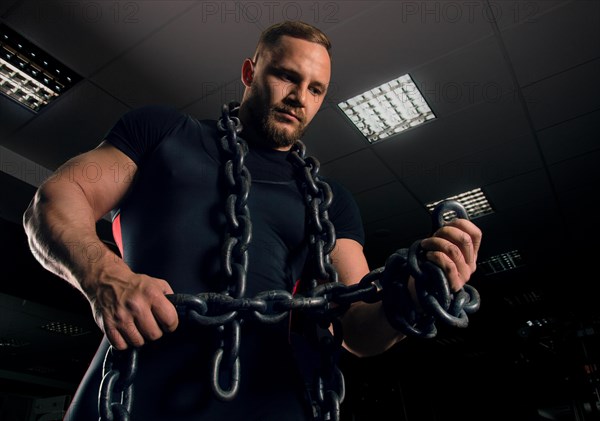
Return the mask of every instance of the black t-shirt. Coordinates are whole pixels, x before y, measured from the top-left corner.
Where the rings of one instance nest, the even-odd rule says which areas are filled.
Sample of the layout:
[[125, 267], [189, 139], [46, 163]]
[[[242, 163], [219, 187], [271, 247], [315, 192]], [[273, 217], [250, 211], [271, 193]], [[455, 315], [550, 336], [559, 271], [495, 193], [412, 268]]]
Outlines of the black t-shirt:
[[[196, 293], [220, 288], [221, 280], [219, 275], [220, 245], [226, 228], [223, 208], [226, 196], [221, 157], [216, 143], [220, 137], [214, 121], [199, 121], [170, 108], [161, 106], [150, 106], [127, 113], [105, 138], [130, 157], [140, 167], [128, 197], [120, 207], [120, 223], [125, 261], [136, 271], [169, 280], [175, 292]], [[251, 175], [252, 181], [248, 202], [253, 227], [249, 253], [250, 259], [247, 297], [266, 289], [285, 289], [289, 291], [299, 276], [306, 256], [304, 202], [287, 152], [251, 147], [245, 162]], [[333, 189], [334, 200], [328, 212], [338, 238], [351, 238], [363, 244], [363, 231], [358, 209], [349, 193], [337, 183], [327, 180]]]
[[[175, 293], [194, 293], [224, 290], [220, 267], [220, 249], [226, 227], [224, 207], [227, 192], [220, 153], [217, 143], [221, 136], [213, 120], [200, 121], [166, 106], [147, 106], [126, 113], [106, 136], [107, 140], [130, 157], [139, 168], [126, 197], [114, 212], [113, 227], [124, 259], [133, 271], [168, 280]], [[154, 420], [245, 419], [303, 419], [302, 385], [290, 353], [285, 322], [271, 327], [248, 321], [242, 327], [240, 358], [242, 370], [239, 396], [231, 403], [216, 401], [208, 388], [209, 368], [215, 349], [214, 328], [202, 329], [181, 324], [176, 332], [142, 348], [135, 386], [136, 395], [142, 396], [143, 404], [134, 399], [134, 419]], [[250, 147], [245, 163], [252, 179], [248, 202], [252, 226], [252, 237], [248, 251], [249, 259], [246, 296], [253, 297], [260, 291], [278, 289], [290, 291], [303, 270], [307, 254], [305, 206], [295, 173], [287, 152]], [[364, 237], [358, 208], [347, 190], [328, 179], [335, 197], [328, 212], [338, 238], [350, 238], [362, 244]], [[86, 419], [76, 416], [83, 400], [97, 393], [100, 366], [106, 347], [104, 341], [76, 397], [72, 412], [73, 420]], [[114, 174], [125, 176], [124, 168]]]

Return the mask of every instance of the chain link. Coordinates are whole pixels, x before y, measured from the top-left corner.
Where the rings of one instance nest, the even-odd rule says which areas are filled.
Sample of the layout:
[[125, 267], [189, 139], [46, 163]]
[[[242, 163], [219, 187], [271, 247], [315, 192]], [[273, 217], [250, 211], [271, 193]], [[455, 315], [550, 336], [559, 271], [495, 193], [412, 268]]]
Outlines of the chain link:
[[122, 351], [118, 351], [111, 346], [108, 350], [106, 354], [103, 366], [103, 374], [99, 395], [99, 415], [101, 420], [112, 421], [129, 421], [133, 400], [133, 383], [138, 367], [138, 349], [132, 348]]
[[[301, 311], [317, 329], [326, 330], [331, 324], [333, 335], [325, 335], [309, 332], [321, 357], [311, 396], [315, 396], [316, 402], [311, 403], [315, 420], [339, 421], [341, 404], [345, 396], [344, 378], [336, 363], [336, 355], [341, 347], [342, 337], [339, 316], [352, 304], [361, 301], [368, 303], [382, 302], [385, 314], [393, 327], [407, 335], [429, 338], [436, 335], [436, 320], [453, 327], [467, 327], [468, 315], [478, 310], [480, 299], [476, 289], [467, 285], [456, 293], [452, 293], [444, 273], [439, 267], [425, 260], [418, 240], [407, 249], [400, 249], [390, 256], [383, 267], [372, 270], [357, 283], [349, 286], [340, 283], [330, 257], [336, 241], [335, 229], [328, 217], [328, 209], [333, 199], [331, 187], [318, 176], [319, 162], [314, 158], [305, 156], [306, 147], [298, 140], [290, 152], [292, 163], [298, 171], [308, 215], [309, 275], [302, 293], [294, 295], [284, 290], [263, 291], [254, 297], [245, 297], [248, 262], [248, 248], [252, 234], [252, 225], [247, 202], [252, 178], [244, 163], [249, 146], [238, 135], [243, 128], [232, 107], [224, 104], [218, 128], [226, 133], [220, 140], [220, 146], [227, 159], [223, 166], [229, 190], [225, 205], [227, 228], [221, 254], [223, 274], [226, 280], [223, 291], [196, 294], [172, 294], [166, 296], [175, 306], [181, 318], [201, 326], [214, 326], [221, 334], [221, 342], [213, 357], [211, 382], [213, 391], [218, 398], [229, 401], [236, 397], [240, 380], [239, 350], [241, 339], [241, 319], [253, 319], [265, 323], [276, 323], [283, 320], [293, 311]], [[137, 350], [118, 351], [111, 346], [107, 352], [99, 397], [99, 412], [101, 421], [129, 420], [133, 396], [133, 381], [137, 368]], [[454, 212], [457, 217], [468, 218], [466, 210], [455, 201], [446, 201], [437, 206], [432, 215], [434, 228], [442, 226], [447, 212]], [[409, 275], [414, 276], [417, 295], [421, 308], [418, 312], [408, 289]], [[230, 374], [226, 387], [221, 386], [223, 368]]]

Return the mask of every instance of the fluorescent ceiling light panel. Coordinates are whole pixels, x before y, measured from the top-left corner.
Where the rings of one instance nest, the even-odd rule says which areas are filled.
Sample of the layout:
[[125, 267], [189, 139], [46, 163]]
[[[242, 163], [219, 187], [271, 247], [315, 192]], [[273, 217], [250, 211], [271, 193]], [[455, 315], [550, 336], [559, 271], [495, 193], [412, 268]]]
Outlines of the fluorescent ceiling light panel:
[[57, 333], [69, 336], [77, 336], [84, 335], [90, 332], [81, 327], [67, 322], [50, 322], [41, 326], [41, 328], [54, 333]]
[[497, 273], [515, 269], [524, 265], [520, 252], [516, 250], [513, 250], [508, 252], [493, 256], [478, 263], [478, 267], [487, 275], [489, 275]]
[[60, 96], [82, 78], [5, 25], [0, 25], [0, 93], [20, 104], [36, 112]]
[[[473, 190], [450, 197], [443, 200], [453, 200], [459, 202], [465, 209], [470, 219], [474, 219], [494, 212], [490, 204], [481, 189], [478, 188]], [[455, 211], [450, 211], [443, 214], [444, 220], [449, 221], [455, 217]], [[438, 201], [426, 204], [427, 209], [431, 212], [437, 205], [443, 201], [442, 199]]]
[[371, 143], [378, 141], [424, 123], [435, 118], [434, 114], [410, 76], [407, 74], [347, 100], [337, 104], [340, 108]]

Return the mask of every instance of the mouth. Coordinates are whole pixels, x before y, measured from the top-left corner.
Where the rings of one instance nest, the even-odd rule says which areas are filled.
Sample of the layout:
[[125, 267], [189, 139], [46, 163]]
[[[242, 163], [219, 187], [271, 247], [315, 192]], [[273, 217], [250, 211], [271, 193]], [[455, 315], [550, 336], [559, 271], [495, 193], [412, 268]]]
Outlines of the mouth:
[[275, 109], [276, 112], [289, 118], [297, 121], [300, 122], [302, 121], [300, 117], [294, 113], [290, 111], [283, 109]]

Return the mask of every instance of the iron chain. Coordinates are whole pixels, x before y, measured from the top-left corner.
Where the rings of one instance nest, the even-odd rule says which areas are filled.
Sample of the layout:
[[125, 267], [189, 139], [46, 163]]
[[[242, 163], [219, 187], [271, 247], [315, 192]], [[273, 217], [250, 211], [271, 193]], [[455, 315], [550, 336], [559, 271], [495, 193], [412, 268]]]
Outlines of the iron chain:
[[138, 349], [132, 348], [122, 351], [118, 351], [111, 346], [107, 351], [104, 362], [101, 385], [99, 395], [99, 414], [101, 420], [110, 421], [129, 421], [133, 400], [133, 383], [137, 371], [138, 363], [137, 365]]
[[[244, 163], [248, 148], [246, 142], [237, 136], [242, 130], [241, 123], [229, 105], [224, 105], [217, 128], [226, 133], [220, 140], [221, 149], [228, 158], [223, 166], [229, 191], [225, 205], [227, 229], [222, 247], [222, 271], [226, 280], [224, 289], [221, 293], [179, 294], [166, 295], [176, 308], [180, 317], [201, 326], [213, 326], [221, 332], [221, 344], [213, 356], [211, 381], [213, 391], [218, 398], [228, 401], [236, 397], [240, 380], [239, 350], [241, 338], [241, 319], [253, 319], [265, 323], [277, 323], [288, 317], [291, 311], [300, 311], [322, 328], [332, 325], [333, 335], [321, 337], [316, 345], [321, 356], [321, 366], [314, 385], [317, 408], [314, 414], [316, 420], [339, 421], [341, 404], [345, 396], [344, 378], [333, 357], [343, 344], [339, 317], [351, 304], [361, 301], [368, 303], [382, 302], [386, 316], [394, 328], [408, 335], [432, 338], [436, 333], [435, 321], [456, 327], [467, 327], [468, 315], [479, 309], [479, 295], [473, 287], [466, 285], [458, 292], [452, 293], [443, 271], [425, 259], [418, 240], [410, 248], [397, 250], [387, 260], [384, 266], [373, 270], [354, 285], [341, 284], [330, 257], [336, 241], [335, 229], [328, 217], [328, 209], [334, 199], [330, 186], [318, 176], [319, 162], [314, 158], [305, 156], [305, 145], [298, 140], [290, 152], [292, 162], [298, 171], [307, 211], [310, 276], [302, 294], [293, 295], [286, 290], [271, 290], [262, 292], [253, 297], [245, 297], [248, 262], [248, 248], [252, 234], [252, 225], [247, 202], [252, 178]], [[137, 368], [137, 350], [118, 351], [111, 347], [107, 351], [99, 398], [99, 412], [101, 421], [129, 420], [133, 397], [132, 386]], [[441, 202], [433, 213], [434, 228], [443, 225], [445, 214], [450, 211], [462, 218], [468, 218], [466, 211], [456, 201]], [[409, 275], [414, 276], [417, 295], [422, 311], [417, 311], [408, 289]], [[225, 388], [220, 383], [220, 373], [224, 366], [231, 375]]]

